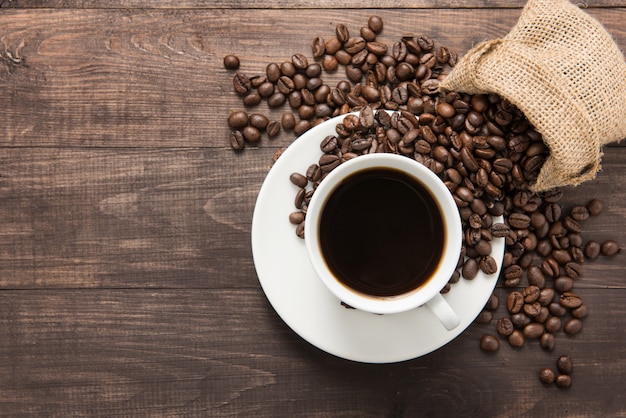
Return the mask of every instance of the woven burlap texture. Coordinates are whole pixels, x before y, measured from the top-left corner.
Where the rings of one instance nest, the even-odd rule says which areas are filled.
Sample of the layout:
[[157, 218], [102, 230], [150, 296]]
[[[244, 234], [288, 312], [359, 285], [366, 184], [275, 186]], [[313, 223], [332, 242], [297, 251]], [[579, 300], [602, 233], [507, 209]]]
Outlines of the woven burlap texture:
[[517, 23], [503, 39], [491, 40], [477, 45], [465, 55], [441, 85], [441, 90], [463, 92], [472, 94], [495, 93], [508, 100], [519, 108], [544, 139], [550, 153], [531, 189], [537, 192], [564, 186], [574, 186], [595, 177], [600, 168], [602, 145], [626, 138], [626, 66], [623, 55], [610, 35], [598, 21], [566, 0], [530, 0], [525, 6]]

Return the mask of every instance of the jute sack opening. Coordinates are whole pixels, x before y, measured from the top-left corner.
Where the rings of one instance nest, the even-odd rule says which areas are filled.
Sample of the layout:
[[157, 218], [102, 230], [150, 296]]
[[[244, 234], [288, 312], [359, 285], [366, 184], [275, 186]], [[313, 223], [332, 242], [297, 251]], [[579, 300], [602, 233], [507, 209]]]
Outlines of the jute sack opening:
[[476, 46], [465, 55], [441, 85], [441, 90], [463, 92], [472, 94], [495, 93], [508, 100], [522, 111], [537, 131], [541, 133], [550, 153], [531, 189], [538, 192], [561, 186], [574, 186], [595, 177], [600, 168], [602, 145], [626, 138], [626, 66], [623, 55], [612, 38], [599, 22], [566, 0], [530, 0], [525, 6], [519, 20], [510, 32], [502, 39], [486, 41]]

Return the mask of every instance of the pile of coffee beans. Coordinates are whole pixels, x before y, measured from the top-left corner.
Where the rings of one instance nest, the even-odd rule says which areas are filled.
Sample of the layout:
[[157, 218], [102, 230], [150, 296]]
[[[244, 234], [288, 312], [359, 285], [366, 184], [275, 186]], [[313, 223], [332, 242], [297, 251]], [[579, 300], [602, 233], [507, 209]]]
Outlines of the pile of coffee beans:
[[[282, 130], [299, 135], [330, 117], [345, 115], [335, 134], [320, 139], [321, 157], [300, 172], [291, 174], [290, 179], [295, 186], [294, 211], [288, 216], [297, 235], [303, 239], [307, 207], [318, 185], [330, 171], [349, 159], [373, 152], [396, 153], [418, 161], [440, 176], [452, 193], [460, 211], [465, 239], [456, 271], [442, 292], [447, 292], [458, 280], [473, 280], [480, 270], [489, 275], [497, 272], [497, 264], [491, 255], [491, 243], [494, 238], [503, 238], [507, 244], [498, 284], [510, 290], [505, 303], [501, 303], [494, 292], [476, 322], [495, 325], [495, 332], [485, 334], [480, 341], [480, 348], [487, 352], [499, 351], [501, 339], [516, 349], [535, 339], [544, 350], [553, 351], [557, 334], [577, 335], [589, 310], [579, 294], [574, 291], [574, 284], [583, 276], [583, 262], [601, 255], [611, 256], [621, 252], [618, 243], [612, 240], [584, 242], [581, 234], [583, 221], [602, 212], [602, 203], [596, 199], [568, 208], [561, 206], [562, 190], [554, 190], [539, 194], [528, 191], [549, 153], [540, 135], [517, 108], [497, 95], [475, 95], [453, 92], [442, 95], [438, 86], [456, 63], [459, 55], [425, 35], [405, 36], [388, 46], [376, 40], [384, 25], [380, 17], [373, 15], [355, 36], [344, 25], [338, 23], [331, 38], [316, 37], [312, 42], [312, 61], [299, 52], [281, 64], [269, 63], [264, 75], [249, 76], [237, 71], [232, 85], [248, 109], [265, 100], [272, 109], [288, 108], [278, 122], [256, 113], [233, 111], [227, 120], [231, 129], [230, 142], [233, 149], [240, 150], [248, 143], [258, 143], [264, 131], [270, 139]], [[347, 77], [332, 87], [323, 82], [322, 73], [338, 71], [342, 66]], [[559, 368], [561, 374], [552, 376], [560, 387], [569, 387], [572, 376]], [[237, 69], [240, 61], [232, 55], [224, 58], [225, 68]], [[550, 372], [542, 370], [540, 379], [550, 381]], [[500, 306], [506, 309], [506, 314], [495, 319]], [[493, 222], [501, 215], [504, 222]]]
[[[433, 106], [439, 94], [439, 83], [456, 63], [459, 55], [425, 35], [403, 37], [390, 47], [376, 40], [377, 35], [383, 28], [382, 18], [373, 15], [357, 34], [352, 35], [344, 24], [337, 24], [335, 34], [326, 40], [321, 37], [314, 38], [311, 44], [312, 56], [311, 60], [301, 53], [296, 53], [281, 63], [268, 63], [264, 73], [250, 76], [239, 70], [233, 77], [233, 89], [240, 96], [245, 107], [252, 108], [265, 101], [270, 109], [286, 109], [279, 121], [261, 120], [258, 113], [249, 115], [247, 111], [239, 110], [229, 116], [228, 123], [231, 129], [230, 144], [234, 150], [243, 150], [246, 144], [257, 144], [265, 131], [269, 137], [277, 136], [281, 129], [299, 135], [327, 119], [369, 106], [375, 109], [406, 110], [414, 114], [422, 113]], [[344, 69], [346, 77], [334, 86], [327, 85], [322, 78], [323, 73], [337, 72], [340, 67]], [[240, 63], [238, 57], [229, 54], [224, 59], [224, 68], [238, 70]], [[458, 118], [457, 123], [465, 122]]]

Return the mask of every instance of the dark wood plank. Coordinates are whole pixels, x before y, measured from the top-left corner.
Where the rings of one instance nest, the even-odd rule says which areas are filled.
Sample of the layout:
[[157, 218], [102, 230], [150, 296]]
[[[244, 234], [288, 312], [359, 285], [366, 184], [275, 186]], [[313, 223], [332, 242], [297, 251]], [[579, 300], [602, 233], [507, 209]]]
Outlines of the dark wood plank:
[[[286, 327], [269, 306], [260, 290], [91, 290], [67, 291], [0, 291], [0, 321], [5, 337], [0, 340], [0, 410], [13, 416], [29, 413], [58, 416], [106, 416], [119, 415], [146, 416], [172, 416], [182, 414], [210, 416], [543, 416], [557, 417], [574, 416], [622, 416], [626, 410], [626, 401], [615, 392], [626, 372], [626, 364], [621, 356], [625, 336], [608, 318], [620, 318], [626, 315], [624, 290], [591, 289], [584, 292], [592, 308], [582, 333], [572, 338], [559, 333], [554, 353], [544, 352], [535, 340], [516, 350], [504, 345], [493, 356], [481, 352], [477, 345], [482, 333], [493, 332], [493, 325], [473, 325], [449, 345], [423, 358], [397, 364], [379, 365], [355, 363], [333, 357], [308, 344]], [[542, 385], [536, 377], [539, 367], [553, 367], [558, 354], [571, 354], [575, 363], [573, 387], [565, 391]]]
[[[161, 147], [223, 147], [227, 145], [228, 130], [225, 120], [231, 110], [244, 107], [232, 88], [232, 73], [223, 69], [222, 59], [225, 54], [236, 53], [244, 58], [241, 70], [251, 75], [263, 73], [266, 65], [273, 61], [282, 62], [298, 51], [310, 55], [310, 43], [314, 36], [332, 36], [337, 22], [343, 22], [355, 31], [366, 22], [371, 10], [258, 10], [252, 20], [247, 10], [58, 10], [46, 9], [29, 10], [9, 9], [0, 14], [0, 35], [4, 50], [0, 55], [0, 99], [3, 104], [4, 135], [0, 136], [0, 146]], [[412, 10], [394, 9], [380, 12], [387, 23], [380, 40], [390, 45], [406, 33], [424, 33], [462, 53], [481, 40], [504, 36], [520, 15], [517, 9]], [[605, 24], [622, 48], [626, 48], [626, 9], [594, 9], [590, 11]], [[272, 144], [263, 140], [260, 146], [286, 145], [294, 138], [286, 132]], [[254, 109], [277, 120], [284, 110], [269, 112], [265, 105]], [[345, 77], [341, 72], [325, 75], [324, 80], [331, 85]]]
[[[269, 167], [273, 153], [271, 149], [249, 149], [240, 155], [228, 150], [43, 149], [16, 148], [5, 149], [0, 157], [0, 210], [3, 220], [0, 224], [0, 288], [152, 287], [189, 288], [251, 287], [256, 285], [250, 249], [250, 225], [256, 196]], [[610, 237], [626, 247], [625, 177], [626, 147], [615, 147], [606, 151], [603, 170], [596, 180], [566, 192], [565, 205], [585, 203], [594, 196], [605, 201], [605, 213], [585, 223], [585, 238], [602, 240]], [[585, 287], [625, 287], [623, 279], [626, 275], [626, 252], [615, 257], [599, 259], [585, 264], [585, 278], [580, 284]]]
[[[218, 8], [231, 9], [307, 9], [311, 8], [326, 9], [353, 9], [356, 4], [347, 0], [340, 1], [324, 0], [312, 2], [311, 0], [273, 0], [269, 1], [251, 0], [227, 0], [218, 2], [202, 0], [186, 0], [173, 3], [166, 0], [120, 0], [105, 2], [100, 2], [96, 0], [59, 0], [42, 2], [41, 0], [4, 0], [0, 3], [0, 7], [11, 8], [70, 8], [74, 9], [107, 8], [132, 8], [195, 9]], [[432, 8], [522, 8], [527, 1], [521, 0], [425, 0], [399, 0], [395, 1], [385, 0], [376, 0], [367, 3], [367, 8], [374, 9], [413, 8], [417, 9]], [[592, 0], [578, 3], [582, 7], [588, 8], [605, 7], [625, 7], [626, 3], [622, 0]]]
[[251, 150], [242, 154], [216, 149], [201, 150], [65, 149], [4, 149], [0, 156], [0, 207], [4, 216], [0, 228], [1, 288], [88, 287], [170, 287], [236, 287], [253, 285], [247, 278], [254, 273], [250, 250], [250, 224], [256, 195], [271, 162], [272, 150]]

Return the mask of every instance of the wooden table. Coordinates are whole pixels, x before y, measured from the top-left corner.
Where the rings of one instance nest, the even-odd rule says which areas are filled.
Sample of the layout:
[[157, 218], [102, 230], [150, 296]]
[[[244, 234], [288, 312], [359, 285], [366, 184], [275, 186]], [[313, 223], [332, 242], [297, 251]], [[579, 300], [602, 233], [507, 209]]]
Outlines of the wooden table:
[[[216, 5], [203, 1], [117, 0], [104, 3], [88, 0], [0, 0], [0, 379], [0, 413], [9, 416], [320, 416], [626, 417], [623, 377], [626, 373], [624, 319], [626, 312], [626, 255], [622, 254], [585, 263], [584, 277], [575, 286], [591, 309], [581, 334], [571, 338], [559, 333], [555, 352], [547, 353], [534, 341], [517, 350], [504, 344], [496, 354], [482, 353], [477, 342], [493, 325], [474, 324], [447, 346], [422, 358], [391, 364], [364, 364], [333, 357], [300, 338], [277, 315], [261, 289], [252, 258], [250, 236], [254, 202], [276, 151], [295, 139], [289, 132], [235, 154], [229, 147], [226, 116], [243, 105], [232, 89], [232, 73], [223, 68], [222, 56], [234, 52], [242, 59], [242, 71], [259, 74], [269, 62], [282, 62], [298, 51], [309, 55], [314, 36], [331, 37], [338, 22], [356, 31], [375, 13], [383, 18], [386, 26], [378, 39], [390, 44], [405, 34], [427, 34], [462, 54], [479, 41], [504, 36], [519, 17], [523, 1], [377, 0], [360, 10], [349, 1], [223, 1]], [[626, 147], [606, 147], [602, 170], [597, 179], [565, 193], [566, 204], [602, 198], [604, 214], [585, 223], [584, 239], [613, 239], [626, 246]], [[622, 49], [626, 49], [626, 3], [619, 0], [589, 0], [586, 11], [604, 23]], [[536, 377], [539, 368], [553, 365], [558, 354], [572, 354], [575, 363], [574, 384], [567, 390], [543, 386]], [[508, 291], [500, 286], [496, 291], [503, 299]], [[259, 107], [272, 116], [280, 113]]]

